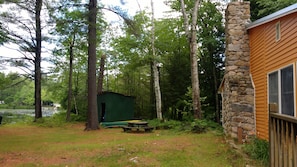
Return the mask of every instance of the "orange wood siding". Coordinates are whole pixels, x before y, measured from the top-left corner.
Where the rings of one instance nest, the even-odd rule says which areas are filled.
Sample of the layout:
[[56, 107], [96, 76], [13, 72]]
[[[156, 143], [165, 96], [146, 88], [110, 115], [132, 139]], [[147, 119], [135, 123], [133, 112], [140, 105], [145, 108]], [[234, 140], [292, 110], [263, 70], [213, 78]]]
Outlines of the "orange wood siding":
[[[296, 67], [295, 67], [297, 60], [297, 13], [294, 13], [278, 19], [262, 25], [256, 27], [249, 30], [250, 46], [251, 55], [250, 60], [250, 68], [253, 80], [255, 87], [255, 111], [256, 129], [258, 137], [264, 139], [268, 139], [268, 103], [267, 90], [268, 90], [267, 83], [268, 85], [267, 77], [268, 73], [278, 70], [287, 66], [294, 63], [295, 81], [295, 94], [297, 93], [296, 88]], [[281, 39], [278, 41], [276, 41], [276, 24], [280, 21], [281, 33]], [[296, 107], [296, 97], [295, 95], [295, 109]]]

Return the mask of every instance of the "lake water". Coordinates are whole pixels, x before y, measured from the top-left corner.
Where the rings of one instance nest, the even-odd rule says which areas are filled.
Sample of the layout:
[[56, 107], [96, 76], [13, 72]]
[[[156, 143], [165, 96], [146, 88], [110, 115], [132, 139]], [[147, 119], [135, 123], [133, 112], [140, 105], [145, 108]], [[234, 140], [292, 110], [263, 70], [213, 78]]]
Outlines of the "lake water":
[[[8, 114], [8, 113], [11, 114], [18, 114], [25, 115], [34, 116], [35, 114], [35, 110], [33, 109], [0, 109], [0, 115], [5, 114], [5, 113]], [[58, 112], [58, 110], [53, 109], [55, 108], [49, 107], [43, 107], [42, 110], [42, 115], [46, 117], [48, 116], [52, 116], [54, 114]]]
[[[31, 116], [33, 118], [35, 115], [35, 110], [33, 109], [0, 109], [0, 116], [2, 116], [2, 123], [12, 123], [16, 122], [21, 121], [27, 116]], [[59, 112], [60, 111], [56, 110], [52, 107], [43, 107], [42, 110], [42, 116], [44, 117], [48, 117], [53, 115], [54, 114]]]

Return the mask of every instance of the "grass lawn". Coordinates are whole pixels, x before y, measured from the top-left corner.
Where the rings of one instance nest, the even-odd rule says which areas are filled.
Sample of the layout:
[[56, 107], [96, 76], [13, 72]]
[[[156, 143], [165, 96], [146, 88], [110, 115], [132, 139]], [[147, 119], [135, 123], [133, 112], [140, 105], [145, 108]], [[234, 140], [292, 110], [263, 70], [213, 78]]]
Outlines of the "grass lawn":
[[184, 133], [165, 130], [155, 130], [151, 133], [124, 133], [122, 129], [118, 128], [106, 129], [102, 129], [95, 131], [83, 131], [85, 125], [81, 124], [69, 124], [63, 127], [56, 127], [50, 128], [31, 125], [9, 124], [0, 126], [0, 163], [2, 167], [19, 166], [31, 167], [38, 166], [66, 166], [70, 167], [85, 166], [121, 167], [132, 166], [190, 167], [245, 167], [247, 163], [254, 166], [253, 162], [248, 162], [229, 148], [225, 143], [222, 135], [219, 135], [215, 132], [209, 132], [201, 134]]

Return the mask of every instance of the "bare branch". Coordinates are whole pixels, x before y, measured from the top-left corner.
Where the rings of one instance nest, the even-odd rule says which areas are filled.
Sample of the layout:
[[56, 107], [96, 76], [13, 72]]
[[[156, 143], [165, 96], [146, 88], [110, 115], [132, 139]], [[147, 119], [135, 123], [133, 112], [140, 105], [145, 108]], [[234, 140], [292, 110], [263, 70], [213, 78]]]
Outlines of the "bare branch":
[[196, 0], [195, 3], [194, 9], [192, 15], [193, 19], [192, 17], [192, 25], [191, 23], [192, 27], [192, 30], [196, 30], [196, 27], [198, 14], [197, 14], [200, 3], [200, 0]]
[[189, 38], [190, 38], [189, 27], [189, 23], [187, 13], [186, 13], [184, 0], [180, 0], [182, 13], [183, 14], [184, 22], [184, 27], [186, 32], [185, 32], [188, 37]]

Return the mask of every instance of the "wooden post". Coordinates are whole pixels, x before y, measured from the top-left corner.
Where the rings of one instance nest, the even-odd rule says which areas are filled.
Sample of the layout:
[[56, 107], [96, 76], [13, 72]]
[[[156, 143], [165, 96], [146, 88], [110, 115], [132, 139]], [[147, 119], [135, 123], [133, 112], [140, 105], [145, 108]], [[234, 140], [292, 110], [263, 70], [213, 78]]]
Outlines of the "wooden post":
[[241, 144], [243, 143], [242, 138], [243, 140], [243, 131], [242, 127], [238, 127], [237, 129], [237, 133], [238, 143]]

